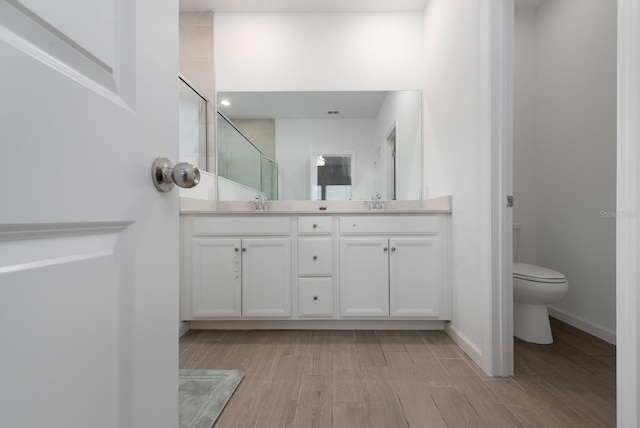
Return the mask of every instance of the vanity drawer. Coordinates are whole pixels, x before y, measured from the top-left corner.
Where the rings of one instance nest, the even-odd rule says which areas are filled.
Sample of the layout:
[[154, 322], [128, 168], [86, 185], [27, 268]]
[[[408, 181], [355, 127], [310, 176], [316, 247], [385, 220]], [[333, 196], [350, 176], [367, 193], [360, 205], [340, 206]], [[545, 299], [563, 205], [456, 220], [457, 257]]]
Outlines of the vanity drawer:
[[290, 217], [270, 216], [255, 215], [255, 216], [238, 217], [224, 216], [193, 216], [192, 221], [191, 230], [193, 235], [258, 235], [262, 236], [267, 235], [290, 235], [291, 221]]
[[426, 234], [430, 235], [438, 233], [439, 220], [437, 216], [429, 215], [415, 216], [417, 215], [403, 215], [385, 216], [376, 214], [367, 216], [344, 216], [339, 218], [339, 229], [341, 235], [371, 235], [382, 234], [386, 235], [393, 234]]
[[333, 238], [329, 237], [320, 237], [316, 238], [298, 238], [298, 275], [303, 276], [329, 276], [333, 275]]
[[333, 230], [333, 218], [330, 216], [299, 216], [298, 219], [298, 233], [302, 235], [313, 235], [332, 234]]
[[301, 317], [331, 317], [334, 315], [333, 304], [333, 278], [329, 277], [324, 277], [320, 278], [300, 278], [298, 284], [298, 315]]

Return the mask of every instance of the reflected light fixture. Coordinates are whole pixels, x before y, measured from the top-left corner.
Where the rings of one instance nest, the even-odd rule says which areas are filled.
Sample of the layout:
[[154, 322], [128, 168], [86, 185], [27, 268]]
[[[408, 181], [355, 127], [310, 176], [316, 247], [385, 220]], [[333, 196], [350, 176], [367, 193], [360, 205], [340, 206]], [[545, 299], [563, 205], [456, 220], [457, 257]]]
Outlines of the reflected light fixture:
[[227, 107], [231, 105], [230, 101], [226, 99], [222, 99], [220, 102], [220, 105]]
[[324, 166], [326, 162], [325, 158], [322, 156], [317, 156], [316, 163], [317, 161], [317, 166]]

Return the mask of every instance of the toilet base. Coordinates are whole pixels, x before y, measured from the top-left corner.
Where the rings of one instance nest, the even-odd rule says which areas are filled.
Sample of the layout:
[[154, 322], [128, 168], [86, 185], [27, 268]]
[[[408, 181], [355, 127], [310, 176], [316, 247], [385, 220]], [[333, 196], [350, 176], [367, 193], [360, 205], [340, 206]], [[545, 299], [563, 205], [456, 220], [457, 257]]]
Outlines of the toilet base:
[[548, 311], [546, 305], [535, 305], [518, 303], [514, 302], [513, 317], [514, 315], [514, 336], [527, 342], [539, 344], [548, 344], [553, 343], [553, 338], [550, 325]]

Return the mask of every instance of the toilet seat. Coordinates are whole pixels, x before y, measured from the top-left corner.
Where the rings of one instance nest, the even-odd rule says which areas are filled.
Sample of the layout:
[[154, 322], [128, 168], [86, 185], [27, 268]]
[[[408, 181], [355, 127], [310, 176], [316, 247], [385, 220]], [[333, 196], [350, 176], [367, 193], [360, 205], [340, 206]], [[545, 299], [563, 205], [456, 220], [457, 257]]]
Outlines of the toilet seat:
[[566, 283], [566, 277], [562, 273], [546, 268], [534, 265], [523, 263], [513, 263], [513, 277], [515, 278], [532, 282], [545, 283]]

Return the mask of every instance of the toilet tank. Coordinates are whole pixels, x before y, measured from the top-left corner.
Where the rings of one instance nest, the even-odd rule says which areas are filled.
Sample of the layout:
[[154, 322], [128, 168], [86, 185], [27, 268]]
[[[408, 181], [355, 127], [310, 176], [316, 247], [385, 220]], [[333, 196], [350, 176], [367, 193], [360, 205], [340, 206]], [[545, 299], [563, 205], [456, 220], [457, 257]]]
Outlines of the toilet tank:
[[519, 223], [513, 223], [513, 236], [512, 257], [512, 261], [516, 261], [517, 253], [519, 244], [520, 234], [521, 224]]

